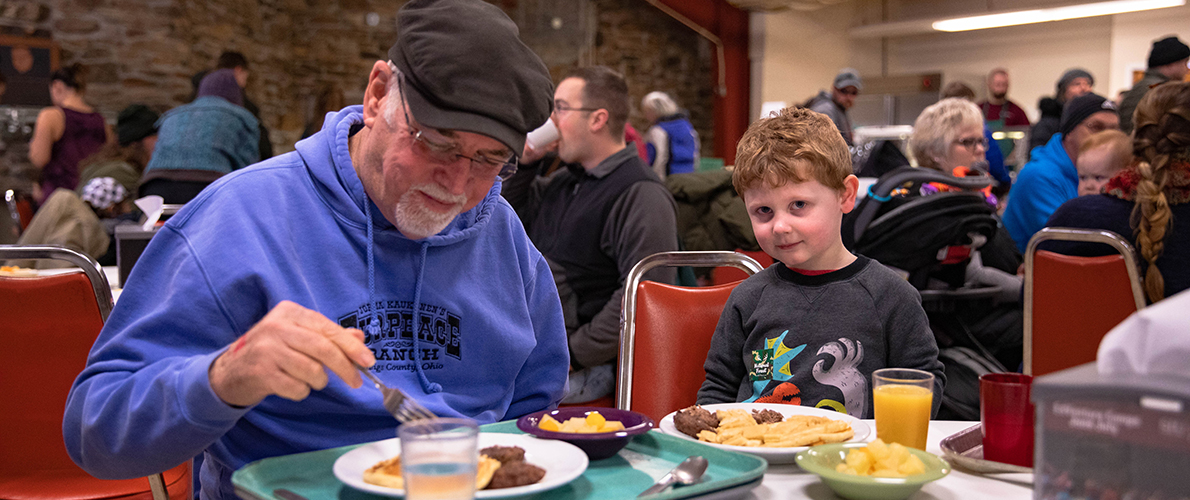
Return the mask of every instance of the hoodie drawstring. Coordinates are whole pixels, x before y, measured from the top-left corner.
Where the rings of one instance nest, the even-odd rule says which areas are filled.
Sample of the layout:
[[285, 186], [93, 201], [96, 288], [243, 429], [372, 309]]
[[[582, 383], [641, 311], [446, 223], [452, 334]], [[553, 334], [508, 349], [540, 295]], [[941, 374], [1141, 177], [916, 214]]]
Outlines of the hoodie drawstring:
[[[415, 281], [415, 290], [412, 314], [413, 320], [412, 330], [414, 367], [421, 387], [426, 394], [441, 392], [442, 388], [440, 384], [429, 381], [422, 368], [418, 355], [420, 351], [418, 339], [419, 335], [419, 316], [421, 288], [423, 280], [428, 242], [421, 243], [417, 277]], [[368, 327], [369, 331], [373, 338], [377, 338], [380, 333], [382, 319], [380, 310], [376, 305], [374, 253], [373, 249], [374, 243], [373, 223], [370, 208], [371, 202], [365, 198], [364, 204], [367, 232], [367, 247], [366, 251], [368, 272], [368, 294], [369, 306], [373, 311], [373, 317]]]

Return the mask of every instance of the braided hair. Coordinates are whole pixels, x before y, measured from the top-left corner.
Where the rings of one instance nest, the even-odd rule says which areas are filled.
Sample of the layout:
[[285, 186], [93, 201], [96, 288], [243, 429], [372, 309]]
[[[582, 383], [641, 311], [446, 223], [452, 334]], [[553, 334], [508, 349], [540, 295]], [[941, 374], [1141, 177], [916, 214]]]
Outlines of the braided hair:
[[1172, 82], [1157, 87], [1148, 92], [1138, 105], [1134, 119], [1136, 125], [1133, 140], [1133, 153], [1137, 160], [1137, 171], [1139, 178], [1136, 190], [1136, 204], [1131, 216], [1141, 256], [1149, 263], [1145, 278], [1146, 293], [1151, 303], [1164, 299], [1164, 280], [1156, 264], [1164, 248], [1164, 239], [1169, 229], [1172, 215], [1166, 192], [1168, 168], [1173, 162], [1190, 160], [1190, 83]]

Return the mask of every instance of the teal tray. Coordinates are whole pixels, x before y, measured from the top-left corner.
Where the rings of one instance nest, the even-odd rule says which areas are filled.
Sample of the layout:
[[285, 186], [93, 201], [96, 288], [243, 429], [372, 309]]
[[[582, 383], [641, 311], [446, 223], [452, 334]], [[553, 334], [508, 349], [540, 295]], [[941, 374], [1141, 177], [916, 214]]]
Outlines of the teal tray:
[[[532, 498], [565, 500], [634, 498], [662, 475], [690, 455], [701, 455], [708, 459], [709, 466], [702, 482], [689, 486], [669, 489], [648, 499], [663, 500], [697, 497], [722, 498], [741, 496], [760, 483], [768, 465], [764, 459], [741, 453], [722, 450], [654, 430], [636, 437], [614, 457], [592, 462], [581, 476], [568, 484], [552, 490], [517, 498]], [[340, 456], [362, 445], [351, 445], [332, 449], [268, 458], [250, 463], [235, 472], [231, 478], [238, 495], [247, 499], [273, 500], [273, 489], [284, 488], [312, 499], [370, 500], [387, 498], [356, 490], [338, 481], [332, 473], [332, 466]], [[515, 420], [481, 426], [482, 431], [522, 434], [515, 426]]]

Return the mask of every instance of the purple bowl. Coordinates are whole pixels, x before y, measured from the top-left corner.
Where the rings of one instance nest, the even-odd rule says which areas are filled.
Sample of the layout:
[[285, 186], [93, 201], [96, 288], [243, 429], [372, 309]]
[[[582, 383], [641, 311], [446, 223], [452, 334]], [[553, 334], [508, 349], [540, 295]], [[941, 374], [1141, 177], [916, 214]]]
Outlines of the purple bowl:
[[[540, 438], [561, 440], [572, 444], [583, 450], [592, 461], [612, 457], [630, 441], [633, 436], [644, 433], [655, 427], [655, 423], [646, 415], [633, 411], [599, 407], [565, 407], [554, 410], [540, 411], [522, 416], [517, 420], [517, 428], [525, 432]], [[597, 411], [609, 421], [619, 421], [625, 426], [624, 430], [612, 432], [586, 434], [546, 431], [538, 427], [541, 419], [547, 414], [560, 422], [576, 417], [583, 418], [592, 411]]]

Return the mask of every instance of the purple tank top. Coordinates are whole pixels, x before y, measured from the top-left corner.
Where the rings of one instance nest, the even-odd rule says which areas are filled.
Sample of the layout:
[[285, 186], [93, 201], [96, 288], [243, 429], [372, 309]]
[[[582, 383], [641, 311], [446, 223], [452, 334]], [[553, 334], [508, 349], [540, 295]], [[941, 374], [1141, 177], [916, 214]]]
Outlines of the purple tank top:
[[105, 121], [100, 113], [84, 113], [60, 107], [65, 115], [64, 131], [61, 138], [53, 144], [51, 158], [42, 171], [42, 191], [43, 201], [58, 187], [75, 191], [79, 178], [79, 163], [102, 148], [106, 141]]

